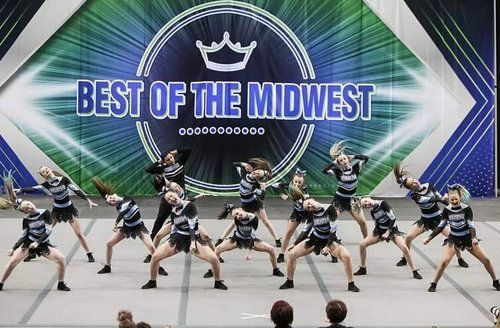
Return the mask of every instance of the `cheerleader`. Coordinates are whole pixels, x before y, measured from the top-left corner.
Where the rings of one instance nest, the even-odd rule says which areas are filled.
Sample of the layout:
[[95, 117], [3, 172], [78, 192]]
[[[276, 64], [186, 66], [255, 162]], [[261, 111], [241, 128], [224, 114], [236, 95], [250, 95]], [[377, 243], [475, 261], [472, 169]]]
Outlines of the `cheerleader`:
[[[301, 198], [293, 202], [293, 210], [289, 218], [287, 226], [287, 230], [282, 243], [280, 252], [277, 259], [277, 263], [281, 263], [285, 261], [284, 255], [289, 243], [290, 239], [300, 223], [305, 223], [308, 218], [308, 212], [305, 211], [303, 207], [303, 199]], [[282, 182], [274, 184], [271, 187], [277, 192], [283, 200], [287, 200], [289, 197], [287, 187], [288, 185], [292, 185], [301, 190], [305, 197], [308, 197], [306, 189], [307, 189], [305, 181], [306, 177], [306, 172], [297, 168], [292, 178], [292, 180], [289, 184]]]
[[337, 215], [345, 211], [349, 212], [358, 224], [364, 239], [368, 236], [368, 227], [362, 210], [357, 211], [353, 209], [351, 203], [356, 200], [355, 196], [358, 183], [358, 178], [363, 164], [367, 162], [369, 158], [365, 155], [359, 155], [349, 156], [345, 154], [346, 147], [341, 144], [345, 141], [341, 141], [331, 146], [330, 151], [330, 155], [333, 160], [332, 164], [329, 164], [323, 169], [323, 173], [334, 176], [338, 182], [338, 187], [334, 196], [332, 203], [337, 211]]
[[[205, 196], [204, 194], [200, 194], [190, 198], [183, 188], [178, 184], [172, 181], [167, 180], [162, 176], [156, 176], [155, 179], [155, 188], [157, 187], [161, 190], [159, 194], [164, 197], [166, 192], [170, 190], [174, 192], [178, 195], [181, 200], [185, 200], [193, 202]], [[156, 248], [160, 245], [162, 239], [171, 233], [171, 222], [167, 222], [167, 223], [163, 225], [154, 238], [153, 243]], [[210, 239], [206, 230], [200, 225], [200, 234], [206, 239]], [[213, 249], [215, 252], [215, 248], [212, 244]]]
[[[284, 275], [277, 266], [277, 261], [275, 252], [272, 246], [267, 243], [262, 241], [256, 237], [256, 231], [258, 227], [258, 217], [254, 214], [245, 212], [241, 207], [235, 207], [231, 204], [226, 204], [221, 212], [218, 216], [219, 220], [225, 219], [229, 213], [233, 219], [233, 220], [228, 229], [233, 230], [233, 236], [225, 240], [217, 247], [215, 252], [218, 258], [221, 253], [239, 248], [239, 249], [254, 250], [260, 252], [265, 252], [269, 254], [270, 259], [273, 269], [273, 276], [283, 277]], [[204, 278], [212, 277], [213, 274], [212, 269], [205, 273]], [[247, 260], [252, 259], [248, 253]]]
[[173, 208], [171, 215], [172, 232], [168, 242], [163, 243], [155, 252], [152, 257], [151, 262], [150, 279], [146, 284], [142, 286], [142, 289], [157, 288], [156, 278], [160, 261], [164, 259], [172, 256], [182, 251], [186, 253], [190, 253], [207, 262], [211, 265], [215, 280], [214, 288], [223, 290], [227, 290], [227, 287], [220, 278], [220, 264], [218, 259], [214, 252], [207, 246], [207, 242], [201, 238], [198, 225], [198, 213], [195, 205], [191, 202], [181, 199], [174, 191], [168, 190], [165, 195], [165, 199]]
[[[52, 218], [53, 226], [60, 222], [69, 222], [70, 225], [80, 242], [82, 247], [87, 254], [88, 262], [95, 262], [93, 255], [89, 248], [87, 241], [82, 231], [81, 226], [78, 220], [78, 211], [71, 201], [69, 195], [69, 189], [77, 195], [88, 202], [90, 209], [98, 204], [93, 203], [87, 195], [76, 186], [66, 177], [46, 166], [41, 166], [38, 172], [45, 181], [41, 184], [33, 187], [17, 189], [13, 191], [27, 193], [42, 191], [53, 196], [54, 200], [53, 206], [51, 214]], [[32, 254], [25, 259], [26, 263], [33, 258]]]
[[[146, 167], [145, 171], [150, 174], [161, 175], [166, 179], [174, 182], [180, 185], [183, 189], [185, 185], [185, 165], [190, 155], [191, 149], [187, 148], [178, 148], [180, 149], [170, 151], [162, 154], [159, 160]], [[151, 234], [151, 238], [153, 241], [172, 211], [172, 206], [168, 204], [162, 196], [158, 211]], [[148, 255], [143, 262], [145, 263], [149, 263], [151, 259], [151, 255]], [[162, 191], [157, 189], [158, 192]]]
[[7, 176], [4, 180], [5, 187], [8, 193], [8, 199], [0, 198], [0, 209], [16, 209], [26, 214], [23, 220], [22, 225], [23, 231], [20, 238], [9, 251], [8, 254], [11, 258], [6, 267], [0, 282], [0, 290], [2, 290], [5, 282], [18, 264], [31, 253], [35, 256], [42, 256], [56, 263], [57, 264], [58, 280], [57, 290], [66, 291], [70, 291], [70, 288], [64, 282], [66, 263], [64, 255], [51, 244], [49, 239], [52, 229], [52, 217], [49, 211], [44, 209], [37, 209], [33, 203], [29, 201], [20, 199], [16, 197], [12, 187], [12, 178]]
[[[148, 229], [145, 226], [142, 220], [138, 205], [136, 204], [134, 200], [128, 197], [121, 197], [114, 193], [109, 185], [100, 180], [98, 177], [94, 177], [91, 181], [99, 192], [108, 205], [115, 206], [118, 212], [118, 216], [112, 229], [114, 233], [111, 238], [107, 241], [106, 261], [104, 267], [96, 273], [103, 274], [111, 273], [111, 263], [114, 246], [124, 239], [133, 238], [131, 239], [139, 238], [144, 244], [152, 255], [155, 251], [155, 248], [150, 238]], [[169, 275], [163, 268], [159, 268], [161, 275]], [[123, 224], [120, 228], [118, 224], [123, 218]]]
[[[421, 218], [415, 222], [406, 236], [405, 241], [406, 245], [410, 250], [412, 241], [417, 237], [426, 231], [430, 230], [432, 231], [436, 229], [441, 220], [442, 213], [438, 205], [438, 201], [448, 206], [448, 200], [440, 194], [431, 183], [426, 183], [422, 184], [416, 179], [412, 177], [410, 173], [401, 167], [401, 163], [397, 162], [393, 169], [396, 180], [400, 186], [410, 190], [410, 196], [420, 208], [421, 212]], [[458, 259], [458, 263], [460, 267], [468, 268], [467, 262], [462, 258], [460, 250], [454, 249]], [[403, 266], [407, 264], [407, 259], [403, 256], [396, 266]], [[447, 226], [440, 232], [447, 237], [451, 229]]]
[[[340, 259], [343, 263], [345, 272], [348, 282], [348, 290], [354, 292], [359, 292], [359, 288], [354, 284], [352, 264], [351, 258], [346, 248], [340, 242], [337, 238], [336, 233], [338, 224], [337, 217], [337, 212], [334, 206], [322, 204], [316, 201], [312, 198], [306, 198], [303, 202], [304, 209], [311, 213], [311, 217], [295, 242], [295, 246], [289, 251], [289, 256], [287, 266], [287, 280], [279, 289], [285, 289], [294, 288], [293, 276], [298, 258], [305, 256], [313, 252], [317, 255], [321, 254], [326, 255], [331, 254]], [[290, 186], [290, 193], [295, 200], [302, 195], [302, 192], [297, 188]]]
[[408, 248], [405, 243], [402, 232], [400, 232], [396, 224], [396, 218], [388, 202], [374, 200], [369, 197], [362, 197], [360, 201], [361, 206], [366, 209], [370, 209], [370, 214], [375, 223], [375, 227], [371, 236], [367, 237], [359, 244], [361, 264], [359, 270], [353, 274], [356, 275], [367, 275], [366, 264], [366, 249], [370, 246], [382, 241], [390, 242], [391, 241], [398, 246], [403, 253], [413, 274], [413, 278], [418, 279], [423, 279], [415, 268]]
[[430, 292], [435, 292], [438, 283], [443, 274], [445, 269], [455, 254], [455, 250], [467, 250], [481, 262], [493, 280], [492, 286], [498, 291], [500, 291], [500, 283], [497, 278], [491, 261], [485, 252], [479, 244], [479, 240], [476, 235], [476, 230], [473, 221], [473, 213], [471, 207], [463, 202], [467, 202], [470, 196], [467, 190], [459, 184], [448, 186], [448, 197], [449, 203], [443, 211], [440, 222], [428, 238], [424, 242], [425, 246], [435, 237], [449, 224], [450, 232], [443, 244], [445, 247], [443, 257], [437, 268], [436, 274], [434, 280], [428, 290]]
[[[262, 158], [251, 158], [248, 163], [242, 162], [238, 162], [234, 163], [241, 177], [239, 188], [240, 198], [243, 210], [250, 213], [256, 214], [258, 218], [262, 221], [275, 241], [276, 247], [282, 247], [281, 240], [278, 236], [274, 228], [269, 220], [262, 201], [265, 197], [266, 180], [271, 177], [272, 171], [270, 163], [266, 160]], [[221, 243], [223, 238], [222, 238], [217, 241], [216, 246]]]

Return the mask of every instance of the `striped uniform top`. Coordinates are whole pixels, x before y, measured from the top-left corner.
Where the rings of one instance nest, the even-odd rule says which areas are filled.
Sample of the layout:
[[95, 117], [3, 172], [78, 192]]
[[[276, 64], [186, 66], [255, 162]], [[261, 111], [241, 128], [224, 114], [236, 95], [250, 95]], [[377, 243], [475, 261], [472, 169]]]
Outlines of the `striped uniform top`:
[[69, 190], [71, 190], [77, 195], [86, 201], [88, 198], [85, 194], [66, 177], [57, 176], [53, 179], [46, 181], [39, 185], [33, 187], [20, 189], [21, 192], [27, 193], [41, 191], [48, 195], [52, 195], [54, 200], [53, 206], [57, 208], [65, 208], [72, 205], [69, 195]]
[[180, 204], [174, 207], [172, 211], [171, 216], [172, 232], [177, 233], [183, 235], [190, 235], [194, 238], [195, 235], [199, 235], [198, 224], [198, 214], [196, 206], [191, 202], [184, 200], [182, 200]]
[[30, 243], [33, 242], [38, 242], [38, 244], [45, 243], [49, 242], [49, 236], [52, 231], [52, 221], [51, 216], [49, 211], [44, 209], [37, 209], [37, 212], [32, 214], [27, 215], [23, 220], [22, 226], [23, 228], [23, 232], [20, 239], [24, 240], [29, 239]]
[[177, 150], [177, 155], [175, 159], [175, 163], [172, 165], [167, 165], [158, 161], [152, 164], [145, 169], [147, 173], [154, 174], [162, 174], [165, 178], [178, 184], [183, 188], [185, 187], [185, 164], [190, 154], [191, 149], [187, 148], [181, 148]]
[[376, 201], [375, 206], [370, 210], [370, 214], [375, 223], [375, 227], [380, 230], [385, 231], [389, 229], [390, 231], [393, 227], [397, 227], [395, 224], [396, 218], [391, 207], [388, 202], [384, 201]]
[[247, 173], [243, 168], [242, 170], [241, 179], [239, 187], [240, 198], [242, 203], [248, 203], [253, 201], [258, 198], [263, 199], [265, 195], [264, 191], [260, 187], [259, 181], [251, 176], [251, 173]]
[[237, 219], [234, 219], [235, 228], [234, 233], [238, 238], [245, 239], [256, 239], [256, 231], [258, 227], [258, 218], [255, 214], [248, 213], [247, 217], [241, 220]]
[[435, 237], [437, 235], [445, 228], [446, 224], [449, 224], [450, 228], [450, 234], [457, 237], [469, 235], [471, 229], [475, 229], [473, 222], [473, 214], [472, 210], [470, 206], [466, 204], [461, 203], [455, 206], [449, 205], [443, 210], [441, 220], [438, 226], [435, 230], [431, 235], [431, 237]]
[[337, 215], [336, 210], [333, 205], [329, 205], [321, 204], [321, 207], [312, 213], [311, 220], [310, 218], [303, 228], [303, 232], [308, 232], [308, 237], [312, 234], [321, 239], [328, 239], [336, 235], [336, 233], [338, 226]]
[[441, 211], [437, 203], [443, 201], [442, 195], [435, 189], [433, 185], [429, 183], [424, 183], [419, 191], [411, 191], [410, 196], [420, 208], [422, 218], [435, 218], [441, 215]]
[[138, 206], [134, 200], [128, 197], [123, 197], [122, 201], [116, 205], [116, 209], [119, 214], [116, 220], [117, 225], [123, 218], [124, 225], [129, 227], [133, 227], [138, 225], [143, 222], [141, 216]]
[[356, 194], [356, 190], [358, 183], [358, 178], [363, 164], [367, 162], [369, 158], [365, 155], [355, 155], [352, 160], [358, 160], [357, 162], [345, 169], [338, 165], [331, 165], [324, 169], [324, 173], [335, 176], [338, 182], [338, 186], [336, 194], [342, 197], [351, 198]]

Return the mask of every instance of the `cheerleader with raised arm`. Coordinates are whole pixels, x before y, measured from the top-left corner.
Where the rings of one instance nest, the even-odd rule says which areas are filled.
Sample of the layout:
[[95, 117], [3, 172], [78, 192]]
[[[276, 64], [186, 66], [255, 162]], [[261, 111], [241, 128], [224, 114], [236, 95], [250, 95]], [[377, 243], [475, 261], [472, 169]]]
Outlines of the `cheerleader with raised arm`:
[[23, 200], [16, 197], [12, 187], [12, 180], [10, 176], [4, 178], [4, 182], [8, 195], [8, 199], [0, 198], [0, 209], [17, 209], [25, 214], [22, 224], [22, 233], [20, 238], [8, 253], [11, 258], [6, 267], [0, 281], [0, 290], [2, 290], [5, 282], [18, 264], [31, 253], [35, 256], [42, 256], [56, 263], [57, 264], [58, 282], [57, 289], [63, 291], [70, 291], [70, 288], [64, 282], [66, 263], [64, 255], [51, 244], [49, 239], [52, 229], [52, 217], [49, 211], [44, 209], [37, 209], [31, 201]]
[[435, 292], [438, 283], [443, 274], [445, 269], [455, 254], [455, 250], [467, 250], [482, 263], [493, 280], [492, 286], [498, 291], [500, 291], [500, 283], [497, 278], [491, 261], [485, 252], [479, 244], [479, 240], [476, 235], [476, 230], [473, 221], [473, 213], [471, 207], [466, 204], [470, 196], [467, 190], [462, 186], [457, 184], [448, 187], [448, 197], [449, 203], [442, 212], [441, 220], [430, 236], [424, 242], [425, 246], [444, 229], [449, 223], [450, 232], [443, 244], [445, 248], [442, 260], [438, 266], [434, 280], [428, 290], [430, 292]]
[[[103, 268], [97, 272], [100, 274], [104, 274], [111, 273], [111, 263], [113, 251], [113, 247], [124, 239], [133, 238], [131, 239], [139, 238], [147, 248], [152, 255], [155, 251], [155, 248], [149, 235], [149, 231], [145, 226], [141, 217], [140, 211], [138, 206], [132, 198], [119, 196], [113, 192], [112, 187], [97, 177], [93, 177], [92, 182], [108, 205], [115, 206], [118, 213], [118, 216], [113, 227], [113, 234], [106, 244], [106, 261]], [[161, 275], [168, 275], [166, 271], [162, 268], [159, 268]], [[123, 224], [120, 228], [118, 224], [123, 220]]]
[[[166, 152], [161, 155], [159, 160], [146, 167], [145, 171], [150, 174], [161, 175], [168, 180], [177, 183], [181, 188], [185, 188], [185, 165], [192, 150], [188, 148], [179, 148], [179, 149]], [[160, 230], [169, 216], [172, 210], [172, 206], [162, 197], [160, 203], [156, 219], [155, 220], [151, 234], [151, 239], [154, 240], [156, 235]], [[149, 263], [151, 259], [151, 255], [149, 255], [145, 258], [144, 263]], [[161, 188], [156, 190], [161, 192]]]
[[[438, 205], [439, 202], [448, 205], [448, 200], [439, 193], [431, 183], [426, 183], [422, 184], [407, 171], [402, 167], [400, 162], [396, 162], [393, 169], [396, 180], [400, 186], [409, 190], [411, 199], [419, 206], [421, 213], [420, 219], [415, 222], [406, 236], [405, 241], [406, 245], [410, 250], [412, 241], [417, 237], [426, 231], [431, 230], [435, 230], [441, 221], [442, 212]], [[469, 266], [462, 257], [460, 250], [455, 249], [459, 266], [466, 268]], [[440, 231], [443, 235], [448, 236], [450, 232], [450, 227], [446, 226]], [[396, 266], [403, 266], [407, 264], [407, 259], [403, 256]]]
[[[277, 265], [277, 261], [275, 252], [272, 246], [256, 237], [256, 231], [258, 227], [258, 219], [256, 215], [251, 213], [246, 212], [240, 207], [235, 207], [231, 204], [226, 204], [218, 216], [219, 220], [225, 219], [229, 213], [233, 220], [228, 229], [233, 230], [233, 235], [228, 239], [224, 240], [221, 244], [217, 246], [215, 253], [219, 257], [221, 253], [239, 248], [239, 249], [254, 250], [258, 252], [263, 252], [268, 253], [273, 269], [273, 276], [283, 277], [284, 275], [279, 269]], [[209, 278], [214, 274], [210, 269], [204, 276], [204, 278]], [[247, 260], [251, 259], [250, 255], [248, 255]]]
[[[46, 166], [41, 166], [38, 172], [45, 181], [39, 185], [27, 188], [15, 189], [14, 192], [19, 192], [28, 193], [42, 191], [45, 193], [53, 196], [54, 200], [51, 216], [52, 216], [53, 226], [60, 222], [68, 222], [79, 240], [83, 249], [87, 253], [88, 262], [95, 262], [93, 255], [89, 248], [87, 241], [83, 233], [78, 217], [79, 212], [78, 211], [71, 201], [69, 195], [69, 189], [77, 195], [88, 202], [90, 209], [98, 204], [93, 203], [87, 195], [76, 186], [66, 177]], [[24, 261], [29, 261], [33, 256], [28, 256]]]
[[[291, 237], [301, 223], [305, 223], [309, 216], [309, 212], [305, 211], [303, 204], [303, 199], [300, 197], [297, 201], [292, 200], [293, 204], [293, 209], [288, 221], [287, 230], [282, 243], [280, 252], [277, 259], [278, 264], [285, 261], [284, 255], [289, 244]], [[305, 197], [308, 197], [306, 189], [306, 172], [297, 168], [290, 183], [281, 182], [271, 185], [274, 190], [279, 193], [280, 197], [284, 200], [289, 199], [288, 186], [292, 185], [301, 190]]]
[[[264, 224], [275, 241], [276, 247], [281, 247], [281, 240], [278, 236], [267, 215], [263, 201], [262, 201], [265, 197], [266, 181], [272, 176], [272, 169], [270, 163], [266, 160], [262, 158], [252, 158], [247, 162], [238, 162], [234, 163], [240, 173], [241, 179], [239, 187], [241, 206], [244, 211], [255, 214]], [[223, 238], [222, 238], [217, 241], [216, 246], [221, 243]]]
[[294, 283], [293, 278], [298, 258], [303, 257], [313, 252], [317, 255], [321, 254], [326, 255], [331, 254], [340, 259], [343, 263], [346, 276], [348, 283], [348, 291], [359, 292], [359, 288], [354, 284], [352, 263], [350, 255], [347, 250], [340, 242], [336, 234], [338, 224], [338, 220], [337, 212], [333, 205], [322, 204], [316, 201], [312, 198], [306, 198], [298, 188], [290, 186], [290, 194], [293, 199], [303, 198], [303, 205], [305, 210], [312, 214], [303, 230], [297, 238], [293, 247], [289, 252], [287, 267], [287, 280], [279, 289], [285, 289], [294, 288]]
[[157, 288], [156, 278], [160, 261], [164, 259], [172, 256], [182, 251], [189, 253], [207, 262], [211, 265], [214, 277], [214, 288], [223, 290], [227, 290], [227, 287], [220, 278], [220, 264], [217, 257], [200, 235], [198, 220], [198, 212], [196, 206], [191, 202], [181, 199], [176, 192], [170, 190], [165, 193], [165, 199], [173, 208], [171, 215], [172, 232], [168, 241], [159, 246], [159, 247], [153, 255], [151, 260], [150, 279], [146, 284], [142, 286], [142, 289]]
[[364, 239], [368, 236], [368, 227], [363, 212], [357, 206], [358, 210], [352, 208], [352, 202], [357, 201], [356, 195], [356, 191], [358, 183], [358, 178], [363, 165], [365, 163], [370, 159], [365, 155], [349, 155], [345, 154], [347, 147], [343, 145], [343, 140], [331, 146], [330, 151], [330, 155], [333, 160], [334, 161], [323, 168], [323, 173], [334, 176], [338, 182], [338, 186], [333, 199], [332, 203], [337, 211], [337, 215], [345, 211], [349, 212], [358, 224]]
[[410, 252], [404, 241], [403, 233], [400, 232], [396, 224], [396, 218], [391, 207], [387, 201], [381, 200], [374, 200], [369, 197], [362, 197], [360, 200], [360, 205], [364, 208], [370, 210], [370, 214], [375, 224], [375, 227], [372, 234], [365, 238], [359, 245], [361, 264], [359, 270], [353, 274], [356, 275], [367, 275], [366, 264], [366, 249], [370, 246], [383, 241], [387, 242], [392, 241], [403, 252], [404, 256], [407, 261], [415, 279], [423, 279], [416, 268], [415, 270]]

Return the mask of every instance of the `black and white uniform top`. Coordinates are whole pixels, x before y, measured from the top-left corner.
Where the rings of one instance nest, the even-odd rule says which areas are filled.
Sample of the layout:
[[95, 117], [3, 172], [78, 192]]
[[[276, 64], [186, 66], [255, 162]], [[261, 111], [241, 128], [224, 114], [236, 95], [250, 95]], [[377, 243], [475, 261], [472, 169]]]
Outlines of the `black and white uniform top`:
[[265, 199], [265, 191], [261, 189], [259, 181], [251, 176], [251, 173], [247, 173], [244, 167], [239, 166], [238, 168], [241, 176], [241, 179], [239, 187], [240, 199], [242, 204], [250, 203], [258, 199]]
[[115, 222], [117, 224], [123, 219], [124, 226], [131, 228], [142, 224], [143, 223], [138, 205], [136, 203], [133, 199], [125, 196], [120, 203], [116, 204], [116, 209], [119, 214]]
[[374, 207], [370, 210], [370, 214], [375, 224], [374, 234], [380, 235], [385, 233], [387, 231], [397, 231], [398, 229], [396, 222], [396, 218], [391, 207], [387, 201], [384, 200], [380, 201], [375, 201]]
[[355, 155], [352, 160], [357, 160], [354, 164], [350, 165], [347, 169], [345, 169], [339, 165], [332, 164], [326, 167], [323, 171], [324, 173], [335, 176], [338, 182], [338, 188], [335, 194], [344, 198], [351, 198], [356, 195], [356, 190], [358, 183], [358, 178], [363, 164], [368, 161], [369, 157], [365, 155]]
[[443, 198], [441, 194], [437, 191], [433, 185], [429, 183], [421, 184], [421, 189], [418, 191], [411, 191], [410, 196], [415, 202], [419, 207], [421, 211], [421, 219], [432, 219], [439, 218], [442, 212], [437, 204], [439, 202], [443, 202]]
[[22, 223], [22, 227], [23, 231], [18, 242], [14, 245], [13, 249], [16, 249], [23, 244], [23, 248], [27, 248], [31, 243], [36, 242], [40, 245], [46, 245], [50, 244], [49, 237], [52, 231], [52, 219], [49, 211], [45, 209], [37, 209], [36, 213], [29, 214], [25, 216]]
[[88, 201], [88, 197], [76, 186], [66, 177], [56, 176], [54, 179], [48, 180], [41, 184], [33, 187], [20, 189], [21, 192], [27, 193], [41, 191], [48, 195], [52, 195], [54, 200], [53, 208], [63, 209], [72, 206], [72, 203], [69, 196], [69, 190], [71, 190], [77, 195], [83, 199]]
[[165, 178], [178, 184], [183, 188], [185, 187], [185, 164], [190, 154], [191, 149], [187, 148], [177, 148], [177, 154], [175, 158], [175, 163], [172, 165], [167, 165], [158, 161], [152, 164], [145, 169], [147, 173], [154, 174], [162, 174]]
[[302, 231], [308, 233], [308, 237], [313, 237], [325, 240], [336, 241], [336, 234], [338, 226], [337, 213], [335, 207], [332, 205], [321, 204], [320, 208], [313, 212], [311, 217], [308, 221], [304, 227]]
[[461, 203], [458, 205], [454, 206], [450, 204], [446, 206], [442, 213], [441, 220], [437, 228], [432, 232], [431, 236], [432, 238], [436, 236], [449, 224], [450, 228], [450, 235], [456, 237], [463, 237], [471, 235], [475, 238], [475, 227], [473, 221], [473, 214], [472, 210], [470, 206], [466, 204]]
[[258, 227], [258, 218], [255, 214], [248, 213], [248, 216], [242, 219], [234, 219], [235, 228], [234, 231], [234, 236], [240, 239], [248, 239], [246, 240], [252, 239], [252, 240], [256, 239], [256, 231]]
[[186, 200], [182, 200], [180, 204], [174, 207], [173, 208], [171, 215], [172, 233], [191, 237], [191, 240], [195, 240], [198, 235], [199, 237], [198, 220], [198, 214], [196, 206], [193, 203]]

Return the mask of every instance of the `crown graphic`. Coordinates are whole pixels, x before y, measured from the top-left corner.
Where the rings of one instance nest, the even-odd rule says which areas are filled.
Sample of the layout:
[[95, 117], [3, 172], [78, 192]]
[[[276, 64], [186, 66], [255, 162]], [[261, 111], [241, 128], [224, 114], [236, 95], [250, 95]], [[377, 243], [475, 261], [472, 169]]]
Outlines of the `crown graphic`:
[[[196, 40], [196, 45], [200, 51], [204, 61], [207, 68], [215, 71], [226, 72], [236, 71], [245, 69], [247, 63], [251, 55], [253, 50], [257, 45], [257, 41], [252, 41], [249, 46], [242, 47], [239, 41], [235, 44], [230, 41], [230, 34], [226, 31], [223, 35], [223, 39], [218, 45], [216, 42], [212, 42], [211, 46], [204, 46], [200, 40]], [[214, 62], [208, 59], [208, 55], [216, 52], [222, 49], [226, 45], [233, 51], [240, 54], [244, 54], [243, 60], [239, 62], [229, 64], [225, 64]]]

